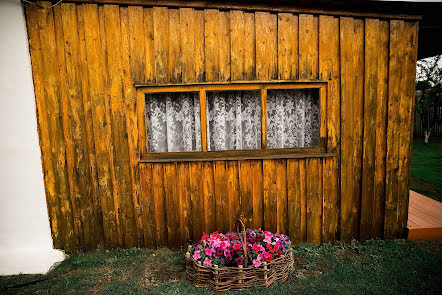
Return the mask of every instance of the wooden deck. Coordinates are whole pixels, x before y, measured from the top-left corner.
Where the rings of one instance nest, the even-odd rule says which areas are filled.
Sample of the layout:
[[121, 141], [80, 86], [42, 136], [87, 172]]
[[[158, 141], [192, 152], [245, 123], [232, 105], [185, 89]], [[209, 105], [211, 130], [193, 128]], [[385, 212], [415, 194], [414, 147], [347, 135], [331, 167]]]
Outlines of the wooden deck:
[[409, 210], [407, 227], [408, 231], [407, 239], [427, 239], [442, 238], [442, 203], [410, 190], [409, 203]]

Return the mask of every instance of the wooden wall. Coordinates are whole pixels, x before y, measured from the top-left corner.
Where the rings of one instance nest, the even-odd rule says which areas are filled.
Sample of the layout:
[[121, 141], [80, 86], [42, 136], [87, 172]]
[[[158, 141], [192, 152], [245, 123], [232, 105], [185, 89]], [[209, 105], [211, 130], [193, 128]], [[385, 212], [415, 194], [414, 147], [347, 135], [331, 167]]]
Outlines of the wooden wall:
[[[176, 248], [190, 240], [198, 240], [202, 232], [233, 230], [234, 219], [243, 214], [248, 225], [288, 234], [295, 243], [304, 241], [314, 243], [342, 240], [403, 237], [407, 219], [408, 189], [418, 22], [405, 20], [231, 10], [128, 6], [63, 3], [51, 9], [40, 9], [32, 5], [25, 5], [35, 90], [46, 194], [54, 245], [68, 252], [93, 249], [100, 245], [108, 247], [152, 247], [166, 245]], [[324, 80], [329, 82], [327, 90], [327, 151], [335, 156], [292, 159], [155, 163], [139, 163], [139, 149], [134, 82], [167, 83], [244, 80]]]

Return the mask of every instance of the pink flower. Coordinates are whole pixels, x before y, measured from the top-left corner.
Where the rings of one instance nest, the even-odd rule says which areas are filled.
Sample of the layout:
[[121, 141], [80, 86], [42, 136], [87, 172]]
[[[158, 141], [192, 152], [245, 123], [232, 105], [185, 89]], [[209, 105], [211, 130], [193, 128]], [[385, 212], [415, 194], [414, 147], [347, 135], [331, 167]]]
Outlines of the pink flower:
[[266, 236], [263, 241], [263, 242], [267, 243], [271, 243], [271, 236], [267, 236], [266, 234]]
[[262, 245], [258, 244], [254, 244], [252, 248], [252, 250], [260, 252], [264, 251], [265, 249]]
[[211, 266], [212, 264], [212, 260], [207, 257], [206, 257], [203, 263], [204, 265]]
[[261, 266], [261, 261], [259, 255], [258, 258], [257, 258], [252, 261], [254, 266], [257, 267]]
[[212, 250], [208, 248], [205, 249], [205, 254], [208, 256], [212, 256]]
[[193, 255], [193, 257], [195, 260], [199, 260], [197, 259], [201, 258], [200, 251], [195, 251]]

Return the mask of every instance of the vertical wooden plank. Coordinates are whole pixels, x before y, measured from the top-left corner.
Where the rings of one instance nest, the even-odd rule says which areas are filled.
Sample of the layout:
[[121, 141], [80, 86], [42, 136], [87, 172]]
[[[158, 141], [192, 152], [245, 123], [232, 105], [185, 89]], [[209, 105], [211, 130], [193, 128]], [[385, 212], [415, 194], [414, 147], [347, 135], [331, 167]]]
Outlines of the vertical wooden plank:
[[179, 224], [179, 232], [180, 234], [178, 246], [181, 246], [189, 242], [192, 236], [191, 225], [191, 199], [190, 201], [191, 191], [189, 173], [189, 163], [185, 162], [180, 162], [182, 163], [177, 163], [177, 170], [178, 200], [177, 199], [179, 209], [176, 213], [176, 219]]
[[378, 83], [376, 109], [376, 143], [374, 185], [374, 199], [373, 218], [374, 222], [373, 231], [373, 236], [379, 238], [383, 238], [384, 215], [385, 207], [386, 154], [387, 149], [386, 145], [387, 141], [387, 106], [388, 84], [389, 45], [389, 21], [380, 21], [379, 30], [378, 66]]
[[226, 11], [220, 11], [219, 14], [219, 35], [217, 47], [219, 48], [219, 81], [229, 81], [231, 78], [231, 67], [230, 62], [231, 58], [230, 53], [231, 55], [230, 42], [231, 44], [230, 35], [230, 12]]
[[164, 163], [162, 165], [164, 170], [163, 173], [163, 177], [165, 200], [165, 205], [167, 234], [167, 246], [173, 249], [177, 249], [178, 247], [180, 233], [179, 232], [179, 226], [176, 213], [177, 215], [179, 207], [178, 191], [177, 186], [178, 186], [177, 179], [177, 163]]
[[240, 80], [244, 80], [246, 75], [245, 66], [245, 50], [246, 52], [245, 43], [245, 27], [244, 12], [239, 10], [231, 10], [230, 13], [230, 34], [231, 38], [230, 42], [231, 54], [231, 78], [233, 81]]
[[166, 216], [166, 199], [165, 194], [164, 171], [163, 164], [157, 163], [152, 164], [152, 173], [153, 177], [152, 182], [152, 192], [153, 192], [155, 211], [154, 209], [155, 214], [156, 236], [157, 246], [166, 246], [168, 239], [168, 232]]
[[153, 189], [153, 166], [150, 162], [145, 164], [140, 164], [140, 184], [141, 188], [143, 217], [144, 243], [145, 247], [153, 248], [157, 245], [156, 238], [157, 240], [156, 230], [155, 207]]
[[299, 17], [299, 79], [318, 79], [318, 17], [316, 16], [304, 14], [300, 14]]
[[264, 225], [264, 213], [263, 182], [263, 162], [260, 160], [251, 161], [251, 167], [252, 175], [255, 175], [252, 179], [252, 185], [253, 207], [253, 224], [254, 228], [262, 228]]
[[215, 217], [216, 229], [221, 232], [226, 232], [229, 228], [229, 202], [227, 190], [227, 174], [226, 161], [213, 161], [214, 179], [214, 184], [215, 206]]
[[[84, 249], [84, 236], [83, 232], [84, 212], [82, 206], [84, 199], [80, 190], [80, 185], [78, 177], [76, 163], [75, 163], [77, 152], [76, 148], [79, 142], [79, 136], [74, 142], [73, 131], [74, 125], [78, 127], [76, 119], [72, 119], [71, 109], [70, 105], [71, 103], [69, 95], [73, 93], [77, 108], [76, 114], [78, 119], [78, 102], [79, 98], [74, 89], [77, 86], [75, 76], [72, 72], [68, 73], [68, 67], [67, 63], [69, 63], [69, 70], [72, 71], [74, 67], [72, 53], [69, 49], [69, 41], [72, 45], [72, 40], [67, 41], [67, 50], [65, 47], [65, 39], [64, 35], [68, 35], [70, 39], [72, 39], [72, 34], [65, 30], [63, 23], [63, 12], [68, 17], [67, 13], [63, 11], [62, 6], [55, 8], [53, 13], [55, 33], [57, 60], [59, 79], [60, 102], [62, 109], [61, 115], [63, 122], [63, 132], [66, 149], [65, 159], [66, 163], [72, 209], [73, 221], [74, 226], [75, 248], [80, 249]], [[71, 83], [66, 83], [69, 78]], [[66, 49], [69, 53], [65, 55]], [[71, 14], [70, 19], [74, 18]], [[65, 59], [67, 55], [69, 60]], [[76, 9], [73, 5], [72, 9]]]
[[242, 205], [240, 198], [239, 175], [239, 163], [236, 161], [226, 161], [227, 185], [227, 190], [228, 208], [229, 214], [224, 217], [228, 219], [228, 226], [230, 230], [235, 230], [235, 223], [241, 215], [241, 211]]
[[180, 8], [180, 31], [181, 37], [182, 71], [182, 82], [189, 82], [196, 81], [196, 72], [195, 67], [196, 63], [195, 52], [195, 31], [196, 27], [195, 18], [195, 10], [191, 8]]
[[202, 195], [204, 207], [203, 214], [205, 215], [204, 219], [205, 223], [204, 223], [203, 227], [206, 232], [212, 232], [216, 230], [216, 203], [214, 189], [214, 173], [213, 162], [202, 162], [202, 179], [199, 181], [202, 181]]
[[251, 161], [239, 161], [239, 173], [240, 207], [240, 213], [246, 226], [250, 228], [254, 226], [253, 219], [253, 197], [254, 199], [253, 191], [253, 177], [250, 177], [252, 173]]
[[83, 102], [84, 106], [85, 120], [85, 128], [87, 136], [87, 150], [88, 150], [92, 190], [91, 195], [91, 209], [89, 218], [90, 220], [91, 228], [90, 232], [92, 233], [89, 237], [85, 237], [86, 247], [89, 249], [94, 249], [103, 242], [102, 218], [99, 200], [98, 189], [98, 182], [94, 143], [92, 107], [90, 95], [88, 95], [89, 91], [89, 78], [87, 69], [86, 48], [84, 16], [82, 5], [76, 5], [76, 8], [78, 20], [78, 27], [80, 47], [79, 60], [81, 76]]
[[360, 239], [363, 241], [373, 237], [373, 226], [374, 188], [375, 159], [376, 147], [375, 139], [376, 133], [376, 109], [378, 86], [378, 53], [380, 48], [379, 24], [379, 20], [375, 19], [365, 19], [365, 61], [364, 94], [364, 126], [362, 180], [361, 209], [360, 234]]
[[239, 161], [239, 185], [240, 207], [241, 216], [243, 217], [247, 227], [260, 228], [264, 226], [263, 217], [264, 219], [263, 202], [263, 179], [262, 160], [253, 160], [247, 161], [243, 161]]
[[109, 142], [106, 142], [110, 161], [109, 172], [111, 176], [112, 188], [112, 198], [109, 203], [112, 201], [112, 212], [108, 212], [115, 217], [115, 228], [112, 230], [115, 231], [115, 239], [111, 243], [116, 246], [120, 246], [123, 244], [121, 218], [119, 214], [120, 208], [120, 202], [118, 196], [118, 184], [114, 170], [114, 147], [112, 139], [111, 109], [111, 96], [109, 86], [109, 79], [108, 53], [106, 31], [104, 6], [98, 6], [101, 47], [101, 54], [103, 67], [103, 71], [101, 73], [103, 81], [103, 87], [105, 107], [106, 122], [108, 122], [107, 135]]
[[255, 28], [255, 14], [252, 12], [245, 12], [244, 15], [244, 55], [245, 61], [244, 59], [245, 80], [254, 80], [256, 77], [256, 51]]
[[133, 200], [132, 196], [133, 192], [131, 185], [130, 166], [130, 159], [126, 125], [125, 104], [122, 61], [121, 42], [121, 36], [119, 6], [115, 5], [104, 5], [104, 14], [106, 30], [106, 35], [107, 61], [109, 80], [110, 108], [112, 136], [115, 156], [114, 161], [114, 167], [115, 179], [118, 183], [118, 193], [117, 198], [120, 204], [120, 214], [124, 244], [127, 247], [132, 247], [136, 245], [136, 227]]
[[363, 47], [364, 43], [363, 36], [364, 26], [363, 21], [343, 16], [340, 20], [340, 31], [341, 53], [340, 59], [341, 65], [341, 187], [340, 238], [344, 241], [349, 241], [353, 238], [358, 238], [359, 232], [361, 181], [362, 151], [362, 136], [363, 80]]
[[155, 81], [158, 83], [165, 83], [170, 81], [169, 70], [169, 12], [168, 8], [164, 7], [153, 7], [153, 15], [154, 37], [154, 53], [155, 73]]
[[145, 38], [144, 25], [143, 17], [144, 17], [143, 11], [143, 7], [139, 6], [128, 6], [129, 39], [130, 55], [130, 73], [132, 78], [134, 82], [145, 82], [146, 80]]
[[104, 235], [105, 246], [112, 247], [116, 245], [112, 243], [118, 240], [117, 229], [113, 200], [113, 190], [111, 174], [109, 147], [111, 145], [109, 123], [107, 119], [105, 100], [103, 79], [102, 77], [104, 69], [103, 64], [103, 53], [101, 50], [100, 35], [101, 29], [98, 17], [98, 6], [91, 4], [82, 5], [84, 17], [88, 21], [84, 22], [87, 66], [88, 77], [89, 85], [87, 94], [91, 102], [92, 122], [96, 164], [96, 169], [98, 180], [99, 209], [102, 211], [96, 217], [101, 219], [101, 224]]
[[320, 79], [329, 80], [327, 91], [327, 104], [326, 108], [327, 118], [327, 142], [326, 147], [328, 152], [332, 152], [336, 153], [336, 158], [325, 158], [323, 161], [324, 165], [323, 174], [323, 213], [322, 230], [323, 242], [334, 242], [338, 237], [339, 211], [339, 174], [340, 130], [340, 87], [339, 42], [339, 19], [334, 17], [321, 15], [319, 18], [319, 75]]
[[[143, 17], [144, 23], [143, 21], [144, 31], [144, 57], [145, 71], [144, 76], [146, 82], [151, 82], [155, 81], [155, 59], [154, 36], [154, 29], [153, 12], [153, 8], [143, 8]], [[138, 25], [142, 25], [140, 22]]]
[[47, 9], [39, 9], [37, 13], [38, 24], [40, 31], [40, 43], [42, 55], [42, 81], [49, 128], [49, 135], [53, 161], [55, 178], [54, 182], [56, 195], [59, 199], [60, 213], [60, 227], [63, 238], [63, 242], [62, 249], [69, 253], [76, 249], [78, 236], [75, 235], [74, 228], [73, 212], [71, 196], [69, 189], [69, 178], [66, 163], [66, 147], [64, 138], [62, 114], [62, 108], [60, 100], [61, 91], [58, 84], [59, 75], [56, 62], [54, 63], [54, 56], [57, 56], [57, 47], [53, 10]]
[[301, 200], [302, 194], [300, 188], [300, 182], [299, 159], [287, 159], [287, 214], [288, 230], [288, 234], [291, 240], [295, 245], [302, 242], [301, 215]]
[[394, 238], [398, 227], [397, 222], [398, 183], [398, 177], [399, 161], [398, 157], [399, 149], [399, 138], [400, 132], [397, 132], [400, 122], [400, 100], [402, 93], [401, 83], [402, 79], [402, 70], [401, 66], [403, 62], [404, 47], [403, 40], [404, 22], [399, 20], [390, 20], [390, 47], [389, 70], [388, 100], [387, 142], [386, 175], [385, 215], [384, 228], [384, 238], [389, 239]]
[[277, 66], [277, 19], [276, 14], [272, 14], [267, 12], [255, 12], [256, 40], [256, 78], [259, 80], [268, 80], [277, 79], [278, 75]]
[[201, 238], [204, 228], [205, 219], [203, 198], [202, 183], [203, 179], [202, 176], [202, 162], [189, 162], [189, 173], [190, 195], [190, 200], [191, 206], [190, 213], [191, 211], [192, 234], [192, 238], [193, 242], [198, 242]]
[[171, 82], [181, 82], [182, 78], [181, 77], [182, 74], [181, 69], [182, 60], [181, 53], [181, 42], [180, 17], [180, 13], [179, 9], [169, 9], [169, 41], [168, 74]]
[[276, 212], [277, 232], [283, 234], [288, 234], [288, 222], [287, 218], [288, 214], [287, 202], [287, 161], [284, 159], [277, 159], [279, 160], [274, 160], [276, 163], [275, 171], [276, 175]]
[[297, 79], [298, 75], [298, 16], [294, 15], [290, 13], [279, 13], [278, 16], [278, 79], [289, 80], [293, 79]]
[[411, 154], [410, 154], [413, 125], [413, 112], [415, 88], [416, 59], [418, 28], [417, 22], [404, 22], [404, 32], [402, 38], [403, 46], [405, 47], [404, 54], [402, 58], [402, 74], [401, 89], [402, 93], [400, 103], [399, 148], [398, 191], [397, 216], [397, 230], [395, 234], [396, 238], [404, 238], [406, 235], [406, 230], [408, 215], [408, 209], [410, 168]]
[[195, 53], [194, 51], [195, 58], [195, 69], [196, 81], [200, 82], [205, 81], [206, 77], [205, 68], [205, 10], [195, 10], [195, 17], [194, 21], [195, 27]]
[[312, 243], [320, 243], [322, 239], [322, 230], [321, 226], [322, 218], [322, 159], [310, 158], [306, 160], [306, 179], [307, 187], [306, 185], [307, 199], [307, 210], [306, 214], [307, 224], [307, 242]]
[[52, 158], [51, 143], [51, 138], [50, 127], [48, 117], [48, 110], [46, 104], [46, 97], [44, 69], [42, 53], [42, 44], [40, 36], [41, 28], [38, 21], [38, 16], [40, 9], [34, 5], [26, 4], [27, 26], [32, 67], [37, 113], [37, 126], [39, 135], [44, 179], [47, 208], [48, 206], [49, 219], [54, 248], [61, 249], [64, 243], [64, 238], [62, 234], [61, 224], [60, 207], [59, 188], [56, 182], [56, 168]]
[[306, 172], [307, 166], [307, 160], [305, 159], [300, 159], [299, 162], [299, 181], [301, 196], [300, 211], [301, 209], [301, 241], [303, 242], [307, 242], [307, 176]]
[[264, 208], [264, 229], [268, 231], [275, 232], [277, 231], [277, 189], [276, 160], [263, 160], [263, 186]]
[[220, 36], [221, 32], [220, 11], [213, 9], [206, 9], [205, 12], [205, 65], [206, 81], [218, 81], [220, 78]]
[[[131, 29], [129, 13], [129, 8], [120, 7], [121, 37], [122, 62], [124, 87], [125, 107], [127, 135], [128, 140], [130, 172], [132, 195], [132, 199], [134, 210], [134, 216], [136, 228], [136, 245], [141, 246], [144, 241], [143, 234], [143, 230], [141, 202], [140, 192], [138, 159], [140, 159], [139, 142], [138, 138], [137, 105], [136, 89], [133, 85], [134, 78], [132, 72], [144, 79], [141, 74], [144, 74], [144, 64], [137, 70], [132, 70], [131, 59], [135, 57], [131, 54], [133, 41], [131, 45]], [[142, 50], [136, 53], [141, 60], [144, 56], [144, 46], [143, 32], [137, 33], [138, 37], [137, 42], [141, 43]], [[142, 10], [138, 9], [138, 17], [142, 16]], [[138, 24], [142, 23], [142, 19], [138, 19]]]

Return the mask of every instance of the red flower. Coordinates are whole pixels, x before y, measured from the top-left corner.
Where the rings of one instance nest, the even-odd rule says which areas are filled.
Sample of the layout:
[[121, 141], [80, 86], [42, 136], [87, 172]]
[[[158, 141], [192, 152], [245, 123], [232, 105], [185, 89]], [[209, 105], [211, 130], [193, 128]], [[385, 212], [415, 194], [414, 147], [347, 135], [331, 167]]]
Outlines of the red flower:
[[233, 240], [237, 240], [237, 236], [233, 235], [231, 239]]
[[236, 243], [233, 245], [233, 249], [235, 250], [239, 250], [241, 248], [240, 245], [241, 244]]
[[282, 251], [280, 250], [278, 250], [278, 255], [281, 256], [282, 255]]
[[203, 239], [203, 241], [208, 239], [210, 237], [205, 233], [203, 231], [203, 235], [201, 239], [202, 241]]
[[279, 250], [279, 249], [278, 245], [274, 245], [273, 249], [275, 252]]

